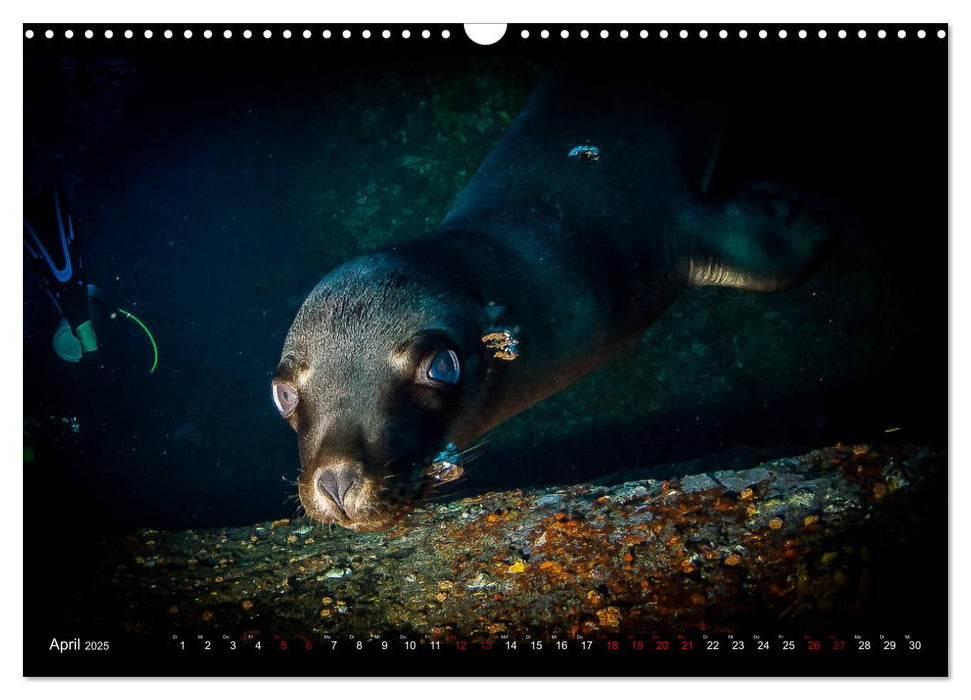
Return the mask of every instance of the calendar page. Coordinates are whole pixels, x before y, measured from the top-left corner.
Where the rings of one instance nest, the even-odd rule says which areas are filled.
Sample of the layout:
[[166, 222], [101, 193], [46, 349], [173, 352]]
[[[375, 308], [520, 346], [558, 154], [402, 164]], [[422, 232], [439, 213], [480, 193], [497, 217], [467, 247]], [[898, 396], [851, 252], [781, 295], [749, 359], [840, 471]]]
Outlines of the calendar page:
[[933, 24], [520, 24], [488, 25], [280, 24], [23, 24], [23, 452], [25, 521], [25, 676], [946, 676], [948, 672], [948, 25]]

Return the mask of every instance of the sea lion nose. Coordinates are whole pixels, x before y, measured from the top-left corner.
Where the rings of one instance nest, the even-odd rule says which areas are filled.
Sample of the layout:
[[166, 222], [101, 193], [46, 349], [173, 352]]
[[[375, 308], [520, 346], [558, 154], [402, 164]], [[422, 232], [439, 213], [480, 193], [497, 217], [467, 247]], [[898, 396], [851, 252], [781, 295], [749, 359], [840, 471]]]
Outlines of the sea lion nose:
[[323, 469], [317, 479], [318, 488], [329, 496], [341, 510], [346, 512], [344, 504], [344, 498], [355, 482], [356, 474], [353, 470], [345, 466], [338, 466]]

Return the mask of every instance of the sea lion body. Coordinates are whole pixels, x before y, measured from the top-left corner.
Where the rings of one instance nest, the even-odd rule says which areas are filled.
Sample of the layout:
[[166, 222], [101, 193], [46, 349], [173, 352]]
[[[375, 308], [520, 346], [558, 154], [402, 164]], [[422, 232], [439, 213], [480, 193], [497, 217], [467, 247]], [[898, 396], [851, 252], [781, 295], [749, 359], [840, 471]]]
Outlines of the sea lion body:
[[[747, 191], [729, 200], [708, 203], [702, 196], [722, 138], [719, 110], [675, 84], [615, 73], [589, 90], [598, 72], [563, 68], [546, 78], [432, 235], [356, 258], [328, 274], [305, 301], [288, 335], [273, 387], [278, 407], [298, 432], [302, 469], [299, 485], [301, 501], [311, 517], [362, 531], [390, 526], [443, 478], [430, 464], [458, 465], [460, 452], [486, 431], [594, 369], [611, 352], [641, 335], [690, 284], [720, 284], [764, 290], [783, 288], [810, 270], [829, 236], [815, 217], [802, 212], [795, 196], [774, 188]], [[503, 352], [483, 341], [491, 336], [512, 338], [515, 350]]]

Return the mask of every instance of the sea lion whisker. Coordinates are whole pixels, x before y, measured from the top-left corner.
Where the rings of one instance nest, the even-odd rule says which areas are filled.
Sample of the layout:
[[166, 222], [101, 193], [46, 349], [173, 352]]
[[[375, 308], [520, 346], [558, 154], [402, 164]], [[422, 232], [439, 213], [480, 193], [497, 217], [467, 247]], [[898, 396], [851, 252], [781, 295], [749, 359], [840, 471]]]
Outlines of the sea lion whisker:
[[458, 452], [458, 456], [464, 456], [473, 452], [481, 449], [491, 442], [493, 438], [487, 438], [473, 444], [464, 450]]
[[435, 493], [429, 494], [424, 500], [425, 503], [437, 503], [446, 501], [450, 498], [455, 498], [454, 494], [451, 494], [447, 492], [440, 491]]
[[463, 467], [468, 466], [468, 465], [482, 457], [484, 453], [482, 452], [466, 455], [464, 452], [461, 456], [461, 463]]

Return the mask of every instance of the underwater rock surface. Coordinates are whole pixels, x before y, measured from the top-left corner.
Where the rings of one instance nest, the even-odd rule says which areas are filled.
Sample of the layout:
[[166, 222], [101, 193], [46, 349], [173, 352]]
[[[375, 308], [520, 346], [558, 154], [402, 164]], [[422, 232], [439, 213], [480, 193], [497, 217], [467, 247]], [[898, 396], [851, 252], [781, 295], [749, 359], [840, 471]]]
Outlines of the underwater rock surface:
[[[693, 630], [731, 631], [759, 625], [800, 630], [857, 628], [882, 616], [915, 570], [945, 577], [947, 560], [934, 561], [919, 532], [946, 543], [946, 455], [939, 450], [915, 445], [839, 445], [738, 470], [710, 471], [678, 479], [630, 481], [610, 486], [588, 484], [488, 494], [420, 508], [394, 529], [364, 535], [303, 520], [265, 522], [249, 527], [169, 533], [145, 529], [107, 547], [109, 567], [92, 591], [79, 591], [75, 611], [87, 619], [97, 613], [106, 631], [148, 636], [220, 632], [237, 636], [294, 638], [399, 633], [427, 639], [492, 639], [505, 635], [654, 633]], [[909, 600], [916, 619], [922, 601]]]

